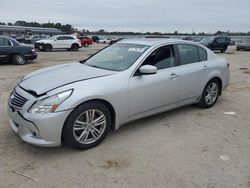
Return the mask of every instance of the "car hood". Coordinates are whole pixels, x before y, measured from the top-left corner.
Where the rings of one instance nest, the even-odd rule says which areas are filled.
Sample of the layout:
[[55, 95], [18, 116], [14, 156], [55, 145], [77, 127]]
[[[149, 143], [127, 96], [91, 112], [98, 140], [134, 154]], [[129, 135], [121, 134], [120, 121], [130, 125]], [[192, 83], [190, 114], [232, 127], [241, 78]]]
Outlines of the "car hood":
[[35, 92], [37, 95], [41, 95], [46, 93], [54, 89], [71, 83], [102, 77], [114, 74], [116, 72], [92, 67], [79, 63], [71, 63], [69, 64], [64, 64], [42, 69], [39, 70], [31, 73], [25, 76], [19, 84], [19, 86], [28, 91]]
[[52, 41], [48, 39], [45, 39], [36, 41], [38, 43], [48, 43]]

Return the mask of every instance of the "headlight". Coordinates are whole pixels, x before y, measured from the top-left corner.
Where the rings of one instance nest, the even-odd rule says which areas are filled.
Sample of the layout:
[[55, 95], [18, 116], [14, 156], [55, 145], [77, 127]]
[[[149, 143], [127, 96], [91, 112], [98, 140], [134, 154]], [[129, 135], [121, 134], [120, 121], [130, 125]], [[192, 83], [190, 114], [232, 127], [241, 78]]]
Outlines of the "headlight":
[[32, 113], [49, 113], [54, 112], [61, 103], [65, 100], [72, 94], [73, 90], [69, 90], [61, 93], [59, 93], [50, 97], [46, 98], [42, 100], [37, 101], [30, 109], [29, 112]]

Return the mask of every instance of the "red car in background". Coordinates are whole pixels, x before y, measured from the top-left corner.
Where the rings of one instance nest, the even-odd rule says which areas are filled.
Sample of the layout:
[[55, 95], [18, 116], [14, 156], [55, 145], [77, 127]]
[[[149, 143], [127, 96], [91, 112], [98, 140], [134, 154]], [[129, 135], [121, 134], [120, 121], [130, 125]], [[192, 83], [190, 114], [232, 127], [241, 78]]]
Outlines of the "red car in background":
[[93, 44], [93, 40], [91, 38], [84, 36], [79, 36], [81, 37], [77, 37], [80, 39], [81, 43], [82, 46], [87, 47], [92, 44]]

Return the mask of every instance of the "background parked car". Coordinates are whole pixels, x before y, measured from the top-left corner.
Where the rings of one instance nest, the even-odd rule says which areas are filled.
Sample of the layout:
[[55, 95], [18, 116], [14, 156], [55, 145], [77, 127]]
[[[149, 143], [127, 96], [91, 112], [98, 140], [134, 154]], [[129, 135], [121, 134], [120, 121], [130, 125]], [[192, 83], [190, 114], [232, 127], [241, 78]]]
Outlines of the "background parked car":
[[245, 39], [240, 42], [237, 42], [236, 45], [236, 49], [237, 51], [242, 50], [250, 50], [250, 39]]
[[29, 39], [30, 35], [26, 35], [24, 36], [20, 36], [14, 39], [20, 43], [26, 43], [24, 42], [28, 37]]
[[27, 44], [35, 44], [35, 42], [39, 40], [48, 39], [49, 37], [50, 36], [42, 35], [33, 35], [27, 38], [24, 38], [24, 41], [23, 42]]
[[93, 44], [93, 42], [92, 38], [84, 36], [81, 36], [77, 38], [80, 39], [81, 43], [81, 46], [87, 47], [92, 44]]
[[125, 38], [115, 38], [117, 39], [113, 39], [110, 41], [110, 45], [115, 43], [124, 39]]
[[56, 35], [48, 39], [40, 40], [35, 43], [35, 48], [38, 50], [43, 50], [49, 52], [53, 50], [54, 49], [65, 49], [74, 51], [78, 51], [78, 50], [82, 45], [81, 46], [81, 41], [78, 39], [68, 35]]
[[27, 60], [33, 60], [37, 58], [37, 54], [36, 53], [33, 45], [27, 45], [18, 43], [17, 41], [9, 37], [3, 36], [0, 35], [0, 62], [12, 62], [15, 64], [21, 65], [25, 64]]
[[228, 46], [230, 43], [230, 38], [226, 37], [206, 37], [199, 41], [200, 44], [202, 44], [212, 50], [218, 50], [222, 52], [223, 53], [227, 50]]
[[100, 40], [98, 36], [92, 36], [92, 38], [93, 42], [98, 43], [99, 43], [99, 39]]
[[110, 44], [111, 38], [103, 38], [105, 39], [101, 39], [100, 38], [99, 43], [107, 44]]

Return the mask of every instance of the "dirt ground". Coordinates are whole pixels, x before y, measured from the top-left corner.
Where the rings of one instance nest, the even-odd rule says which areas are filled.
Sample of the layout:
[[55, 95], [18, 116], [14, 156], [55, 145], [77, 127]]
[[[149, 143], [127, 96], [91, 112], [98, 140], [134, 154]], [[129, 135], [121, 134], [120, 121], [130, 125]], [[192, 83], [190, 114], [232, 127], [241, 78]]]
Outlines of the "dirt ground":
[[[231, 83], [213, 108], [207, 109], [201, 109], [194, 106], [189, 106], [160, 114], [125, 125], [115, 132], [111, 132], [101, 145], [93, 149], [85, 151], [74, 150], [67, 147], [47, 148], [36, 147], [22, 142], [14, 133], [9, 126], [7, 112], [7, 97], [18, 80], [27, 73], [48, 66], [76, 61], [88, 56], [104, 45], [94, 45], [87, 48], [83, 48], [76, 52], [69, 52], [61, 51], [48, 53], [39, 51], [37, 61], [23, 66], [10, 65], [0, 65], [0, 184], [0, 188], [8, 188], [17, 187], [21, 188], [36, 187], [34, 188], [67, 187], [81, 188], [88, 187], [104, 188], [119, 187], [146, 187], [209, 188], [220, 187], [229, 188], [250, 188], [250, 51], [237, 51], [231, 46], [227, 53], [218, 55], [224, 57], [231, 65]], [[35, 181], [14, 173], [14, 171], [23, 173], [39, 180]], [[224, 112], [235, 112], [235, 115], [225, 115]], [[241, 67], [248, 67], [248, 70], [240, 70]]]

